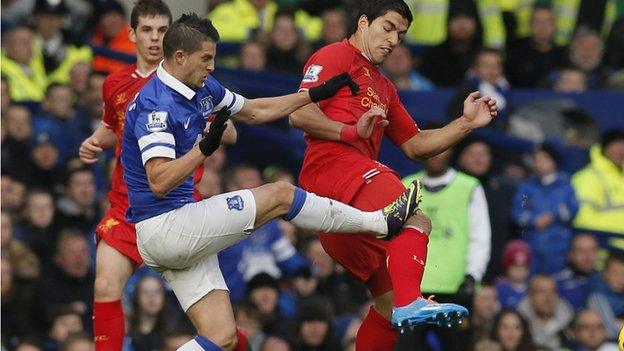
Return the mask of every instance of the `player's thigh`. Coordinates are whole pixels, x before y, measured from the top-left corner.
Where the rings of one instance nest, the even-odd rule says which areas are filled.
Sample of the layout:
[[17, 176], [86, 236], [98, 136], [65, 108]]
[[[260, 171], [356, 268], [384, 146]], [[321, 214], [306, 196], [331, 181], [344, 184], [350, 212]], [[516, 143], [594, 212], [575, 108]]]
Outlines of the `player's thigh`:
[[382, 173], [372, 178], [371, 178], [369, 183], [364, 184], [356, 193], [350, 203], [354, 207], [364, 211], [372, 211], [381, 209], [392, 202], [400, 196], [406, 189], [399, 178], [392, 173]]
[[118, 300], [121, 296], [124, 285], [132, 274], [134, 266], [134, 262], [129, 258], [111, 246], [104, 240], [99, 240], [96, 251], [96, 274], [94, 286], [96, 300], [102, 302]]
[[[392, 290], [391, 282], [385, 265], [387, 242], [368, 235], [354, 234], [346, 234], [320, 233], [319, 238], [326, 252], [333, 258], [358, 278], [366, 283], [373, 296], [379, 296]], [[405, 191], [405, 187], [396, 176], [390, 173], [383, 173], [372, 178], [370, 182], [363, 185], [358, 191], [350, 203], [353, 207], [367, 211], [372, 211], [380, 209], [393, 201]]]
[[191, 203], [177, 209], [138, 223], [137, 228], [139, 252], [148, 266], [156, 268], [181, 269], [189, 267], [199, 260], [216, 253], [243, 239], [253, 230], [254, 226], [256, 209], [253, 195], [250, 190], [241, 190], [215, 196], [195, 203]]

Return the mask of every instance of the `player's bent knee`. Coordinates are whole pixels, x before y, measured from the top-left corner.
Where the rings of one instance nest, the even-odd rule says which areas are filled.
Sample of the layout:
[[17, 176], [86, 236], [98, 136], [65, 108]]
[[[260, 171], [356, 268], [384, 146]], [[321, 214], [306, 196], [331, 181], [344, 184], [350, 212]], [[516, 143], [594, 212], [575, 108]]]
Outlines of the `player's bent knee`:
[[114, 301], [121, 299], [122, 291], [123, 286], [117, 282], [113, 279], [111, 279], [105, 275], [97, 275], [94, 282], [94, 295], [95, 301], [99, 302], [103, 302]]
[[377, 312], [389, 320], [392, 312], [392, 308], [394, 304], [394, 295], [391, 291], [374, 298], [374, 302], [375, 308]]
[[280, 205], [284, 207], [287, 211], [289, 209], [292, 203], [294, 196], [295, 187], [291, 184], [287, 182], [283, 181], [278, 181], [274, 183], [271, 183], [272, 189], [272, 193], [276, 195]]
[[407, 220], [406, 225], [410, 225], [422, 229], [428, 236], [431, 232], [432, 228], [432, 223], [429, 217], [421, 211], [419, 210]]

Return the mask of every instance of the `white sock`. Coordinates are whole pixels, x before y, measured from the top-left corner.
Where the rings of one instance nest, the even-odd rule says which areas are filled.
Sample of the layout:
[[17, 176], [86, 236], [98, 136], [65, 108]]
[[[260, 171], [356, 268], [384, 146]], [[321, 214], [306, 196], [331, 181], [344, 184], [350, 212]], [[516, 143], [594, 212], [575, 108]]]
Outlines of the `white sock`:
[[[365, 212], [335, 200], [318, 196], [312, 193], [305, 192], [305, 202], [298, 209], [298, 213], [290, 213], [286, 218], [290, 220], [293, 224], [301, 228], [326, 232], [349, 233], [369, 233], [386, 235], [387, 231], [387, 224], [385, 219], [381, 210], [373, 212]], [[297, 189], [300, 193], [295, 196], [303, 200], [303, 196], [299, 196], [303, 190]]]
[[192, 339], [178, 348], [176, 351], [204, 351], [205, 349], [194, 339]]

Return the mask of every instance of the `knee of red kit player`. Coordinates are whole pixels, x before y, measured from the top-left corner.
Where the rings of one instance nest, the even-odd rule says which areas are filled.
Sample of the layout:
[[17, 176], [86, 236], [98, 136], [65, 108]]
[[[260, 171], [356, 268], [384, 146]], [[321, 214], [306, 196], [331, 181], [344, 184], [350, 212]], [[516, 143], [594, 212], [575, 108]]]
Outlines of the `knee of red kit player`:
[[419, 229], [423, 232], [428, 235], [431, 233], [432, 227], [432, 223], [429, 217], [425, 214], [419, 209], [410, 217], [406, 220], [405, 226], [410, 226], [415, 227]]

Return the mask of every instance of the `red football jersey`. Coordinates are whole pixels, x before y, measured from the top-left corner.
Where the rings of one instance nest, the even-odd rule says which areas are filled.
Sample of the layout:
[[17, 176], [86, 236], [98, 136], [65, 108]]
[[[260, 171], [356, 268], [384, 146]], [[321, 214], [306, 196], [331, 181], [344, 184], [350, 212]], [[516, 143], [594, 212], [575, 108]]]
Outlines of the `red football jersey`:
[[[121, 165], [120, 158], [125, 120], [125, 113], [128, 102], [132, 100], [146, 83], [151, 79], [153, 72], [145, 77], [137, 70], [136, 63], [123, 69], [108, 76], [105, 80], [103, 86], [104, 112], [102, 118], [104, 125], [115, 133], [117, 138], [115, 149], [116, 162], [113, 171], [111, 183], [111, 189], [108, 194], [111, 208], [116, 207], [125, 214], [128, 204], [127, 186], [123, 178], [123, 170]], [[194, 173], [194, 183], [198, 183], [201, 179], [203, 174], [203, 167], [200, 166]], [[202, 199], [196, 190], [195, 196], [196, 200]]]
[[301, 186], [320, 195], [334, 198], [346, 202], [350, 201], [361, 185], [380, 172], [395, 172], [377, 161], [376, 162], [384, 134], [397, 146], [401, 145], [419, 132], [418, 127], [401, 102], [395, 87], [364, 54], [347, 40], [331, 44], [320, 49], [309, 59], [304, 68], [304, 75], [300, 88], [305, 89], [316, 86], [335, 75], [347, 71], [360, 88], [358, 95], [353, 97], [349, 88], [343, 88], [333, 97], [319, 103], [320, 108], [330, 119], [354, 125], [366, 111], [376, 105], [385, 111], [389, 122], [387, 127], [377, 129], [369, 139], [361, 140], [351, 143], [316, 139], [306, 134], [307, 148], [300, 177]]
[[115, 133], [117, 138], [115, 149], [116, 162], [114, 167], [109, 195], [109, 200], [112, 207], [119, 207], [124, 210], [128, 208], [127, 187], [123, 177], [123, 170], [120, 162], [121, 144], [125, 121], [125, 112], [128, 102], [132, 100], [151, 77], [153, 73], [147, 76], [143, 76], [137, 69], [136, 64], [133, 64], [108, 76], [104, 82], [103, 87], [104, 111], [102, 118], [104, 125]]

